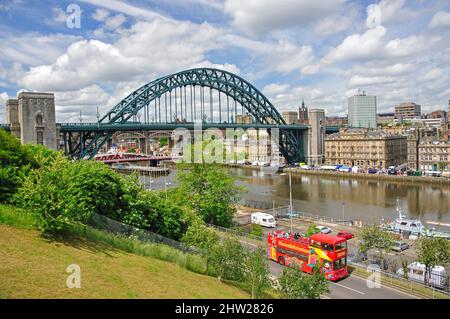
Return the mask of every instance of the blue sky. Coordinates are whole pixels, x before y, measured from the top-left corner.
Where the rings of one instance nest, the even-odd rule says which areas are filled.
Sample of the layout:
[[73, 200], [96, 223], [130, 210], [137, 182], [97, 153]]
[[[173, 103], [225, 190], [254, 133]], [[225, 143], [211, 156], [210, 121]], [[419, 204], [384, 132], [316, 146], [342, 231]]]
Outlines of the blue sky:
[[[327, 115], [346, 115], [347, 109], [346, 99], [359, 88], [377, 96], [379, 113], [393, 111], [394, 106], [402, 102], [411, 101], [421, 104], [424, 111], [446, 108], [450, 95], [450, 0], [418, 0], [358, 1], [336, 0], [319, 1], [301, 0], [171, 0], [127, 1], [107, 0], [57, 1], [0, 0], [0, 122], [4, 122], [4, 103], [8, 97], [15, 97], [20, 90], [55, 92], [58, 121], [76, 121], [81, 109], [86, 120], [94, 120], [98, 105], [102, 114], [133, 90], [157, 77], [193, 67], [206, 66], [224, 68], [245, 78], [260, 88], [280, 111], [296, 109], [303, 98], [309, 107], [325, 108]], [[72, 3], [81, 9], [80, 28], [68, 28], [68, 8]]]

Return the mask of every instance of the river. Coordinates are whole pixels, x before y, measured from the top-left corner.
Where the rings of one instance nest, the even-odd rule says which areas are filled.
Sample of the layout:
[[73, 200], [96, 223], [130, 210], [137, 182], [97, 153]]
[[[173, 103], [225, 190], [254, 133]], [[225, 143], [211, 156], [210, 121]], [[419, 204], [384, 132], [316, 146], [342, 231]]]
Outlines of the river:
[[[423, 184], [411, 184], [359, 179], [327, 177], [312, 175], [296, 175], [292, 174], [292, 194], [294, 210], [314, 214], [322, 215], [340, 219], [344, 216], [344, 220], [361, 220], [365, 222], [378, 221], [382, 218], [389, 221], [396, 217], [397, 199], [408, 218], [420, 218], [423, 222], [432, 221], [450, 223], [450, 188]], [[243, 195], [245, 199], [270, 203], [274, 201], [276, 206], [289, 205], [289, 175], [267, 174], [258, 170], [230, 168], [229, 173], [235, 177], [238, 184], [247, 187], [247, 192]], [[153, 178], [152, 189], [164, 189], [164, 177]], [[176, 172], [174, 171], [167, 177], [168, 187], [176, 186]], [[149, 185], [149, 177], [141, 177]]]

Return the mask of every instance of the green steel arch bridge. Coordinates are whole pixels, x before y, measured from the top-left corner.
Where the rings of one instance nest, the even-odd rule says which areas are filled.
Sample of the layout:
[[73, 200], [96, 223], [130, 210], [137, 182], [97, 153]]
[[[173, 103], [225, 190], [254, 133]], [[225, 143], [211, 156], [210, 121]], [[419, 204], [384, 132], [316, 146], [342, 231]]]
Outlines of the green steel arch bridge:
[[[193, 130], [196, 123], [202, 123], [202, 129], [214, 128], [223, 129], [232, 128], [279, 129], [279, 149], [281, 153], [289, 163], [304, 161], [303, 143], [308, 127], [300, 125], [287, 125], [283, 118], [273, 105], [259, 90], [246, 80], [232, 73], [222, 70], [210, 68], [197, 68], [180, 72], [159, 78], [139, 88], [131, 93], [116, 105], [96, 123], [61, 123], [61, 132], [63, 136], [66, 155], [76, 158], [93, 158], [103, 145], [118, 131], [157, 130], [173, 130], [180, 127]], [[252, 119], [244, 124], [236, 123], [237, 116], [245, 116]]]

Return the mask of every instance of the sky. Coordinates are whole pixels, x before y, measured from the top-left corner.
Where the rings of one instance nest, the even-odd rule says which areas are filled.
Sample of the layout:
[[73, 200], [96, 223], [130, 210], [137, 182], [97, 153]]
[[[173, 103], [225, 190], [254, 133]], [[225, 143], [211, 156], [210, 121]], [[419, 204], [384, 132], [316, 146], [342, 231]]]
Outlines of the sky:
[[212, 67], [224, 69], [243, 77], [262, 91], [279, 111], [297, 110], [303, 99], [309, 108], [324, 108], [327, 116], [345, 116], [347, 112], [347, 98], [361, 89], [369, 95], [377, 95], [378, 113], [393, 112], [396, 104], [412, 101], [422, 105], [422, 112], [445, 109], [450, 98], [450, 0], [384, 0], [378, 1], [318, 0], [125, 0], [84, 0], [80, 1], [48, 0], [0, 0], [0, 123], [5, 122], [5, 102], [21, 91], [54, 92], [58, 122], [77, 122], [81, 109], [84, 121], [96, 121], [97, 107], [102, 115], [134, 90], [158, 77], [195, 67]]

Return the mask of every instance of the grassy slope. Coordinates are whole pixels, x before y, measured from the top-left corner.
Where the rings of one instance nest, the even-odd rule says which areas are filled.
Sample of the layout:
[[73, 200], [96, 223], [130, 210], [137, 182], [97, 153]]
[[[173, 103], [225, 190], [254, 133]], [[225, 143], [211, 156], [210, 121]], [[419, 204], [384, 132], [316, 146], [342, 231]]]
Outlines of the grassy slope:
[[[25, 220], [21, 228], [5, 225], [9, 222], [0, 218], [0, 252], [0, 298], [249, 298], [248, 294], [237, 288], [219, 282], [214, 278], [191, 272], [175, 264], [149, 257], [140, 256], [124, 252], [102, 243], [92, 242], [77, 236], [72, 236], [60, 241], [49, 241], [41, 237], [37, 231], [26, 228], [29, 221]], [[67, 289], [66, 284], [67, 275], [66, 267], [72, 263], [80, 265], [81, 271], [81, 289]], [[0, 206], [0, 213], [7, 208]]]

